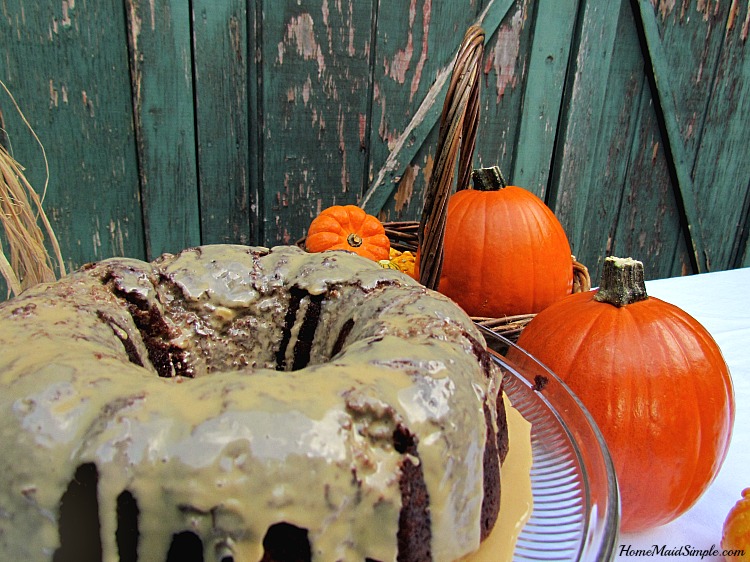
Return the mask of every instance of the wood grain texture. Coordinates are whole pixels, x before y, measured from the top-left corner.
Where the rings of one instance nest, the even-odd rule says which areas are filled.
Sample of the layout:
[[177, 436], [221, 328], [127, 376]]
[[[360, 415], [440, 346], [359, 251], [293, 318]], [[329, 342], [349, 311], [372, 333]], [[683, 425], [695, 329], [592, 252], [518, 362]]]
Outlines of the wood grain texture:
[[[612, 2], [540, 0], [369, 0], [365, 1], [135, 0], [4, 0], [0, 14], [0, 76], [15, 95], [47, 150], [51, 176], [45, 206], [59, 237], [68, 268], [111, 255], [147, 257], [198, 243], [228, 242], [270, 245], [296, 242], [319, 211], [333, 204], [361, 204], [385, 220], [418, 220], [432, 169], [444, 92], [442, 79], [449, 75], [453, 57], [468, 26], [481, 20], [486, 32], [475, 165], [500, 165], [508, 179], [542, 196], [561, 219], [576, 255], [597, 279], [603, 258], [614, 253], [641, 258], [649, 278], [750, 265], [750, 154], [746, 141], [750, 104], [747, 47], [750, 19], [746, 1], [616, 0]], [[7, 99], [0, 97], [0, 112], [14, 151], [35, 186], [44, 185], [42, 155]]]
[[141, 188], [147, 258], [151, 259], [165, 252], [176, 252], [183, 248], [200, 244], [200, 214], [194, 117], [192, 47], [190, 37], [191, 15], [188, 4], [179, 0], [126, 0], [135, 130], [138, 152], [138, 169]]
[[656, 13], [650, 5], [641, 1], [634, 10], [636, 24], [643, 37], [644, 57], [647, 63], [647, 74], [650, 79], [652, 96], [661, 126], [661, 137], [667, 159], [668, 169], [673, 177], [673, 184], [678, 203], [683, 208], [685, 233], [691, 248], [691, 270], [698, 272], [707, 271], [706, 251], [691, 172], [691, 157], [682, 134], [680, 122], [681, 113], [679, 108], [682, 104], [681, 93], [672, 83], [671, 74], [662, 37], [659, 31]]
[[251, 223], [251, 207], [258, 203], [250, 199], [249, 129], [248, 80], [247, 3], [243, 0], [193, 0], [192, 6], [194, 54], [192, 63], [195, 80], [195, 120], [197, 132], [198, 180], [200, 201], [201, 242], [247, 244], [261, 242], [251, 237], [255, 227]]
[[[383, 220], [419, 219], [424, 202], [424, 191], [428, 183], [437, 144], [437, 127], [452, 69], [451, 64], [467, 28], [477, 20], [482, 12], [482, 5], [472, 6], [470, 10], [460, 4], [434, 2], [430, 0], [412, 0], [408, 3], [391, 0], [379, 4], [374, 63], [371, 146], [370, 155], [370, 180], [378, 190], [383, 190], [380, 198], [365, 208], [378, 212]], [[380, 184], [379, 170], [391, 165], [388, 158], [397, 153], [399, 159]]]
[[722, 4], [720, 14], [727, 17], [719, 17], [716, 34], [720, 39], [720, 46], [713, 51], [718, 54], [715, 69], [710, 78], [710, 89], [704, 99], [705, 112], [698, 142], [698, 150], [693, 165], [693, 182], [705, 244], [707, 268], [711, 270], [721, 270], [748, 265], [748, 229], [750, 225], [750, 148], [748, 144], [748, 117], [750, 113], [750, 56], [747, 43], [748, 30], [750, 26], [750, 4], [733, 2], [727, 5]]
[[531, 58], [534, 21], [534, 1], [519, 1], [510, 4], [497, 30], [489, 39], [486, 46], [483, 66], [484, 80], [480, 95], [482, 100], [476, 151], [476, 164], [486, 167], [496, 165], [500, 167], [509, 183], [521, 184], [532, 192], [542, 194], [544, 187], [524, 184], [525, 178], [515, 176], [514, 162], [519, 158], [537, 158], [534, 154], [540, 147], [532, 143], [522, 147], [518, 143], [523, 125], [519, 116], [523, 113], [526, 94], [532, 94], [527, 88], [528, 72]]
[[[748, 68], [744, 52], [748, 28], [747, 7], [737, 3], [684, 3], [679, 8], [660, 1], [655, 6], [640, 1], [639, 11], [642, 18], [659, 101], [674, 167], [675, 185], [683, 206], [698, 271], [736, 267], [747, 241], [743, 233], [748, 220], [747, 188], [750, 171], [746, 156], [749, 152], [742, 135], [748, 124], [737, 116], [748, 115]], [[675, 73], [673, 68], [682, 68], [683, 72]]]
[[[549, 193], [547, 199], [566, 230], [574, 253], [589, 269], [593, 279], [599, 279], [600, 263], [611, 249], [627, 172], [627, 158], [634, 127], [632, 106], [639, 97], [642, 79], [637, 69], [641, 63], [636, 41], [618, 42], [618, 32], [624, 7], [622, 2], [611, 2], [606, 5], [587, 3], [581, 13], [580, 35], [575, 44], [562, 119]], [[622, 48], [621, 59], [615, 56], [617, 46]]]
[[529, 53], [527, 79], [522, 81], [524, 90], [523, 104], [520, 111], [517, 146], [523, 149], [515, 151], [512, 170], [509, 176], [516, 185], [523, 186], [545, 199], [547, 191], [553, 156], [571, 47], [571, 39], [574, 35], [579, 2], [557, 2], [553, 0], [541, 0], [535, 4], [533, 40], [526, 49]]
[[362, 192], [369, 110], [371, 29], [373, 6], [371, 2], [349, 0], [335, 3], [273, 3], [265, 6], [262, 43], [263, 103], [262, 127], [264, 148], [262, 178], [265, 199], [263, 213], [265, 239], [268, 244], [294, 243], [304, 232], [315, 215], [331, 204], [355, 204]]
[[[126, 30], [123, 6], [115, 0], [93, 2], [25, 2], [21, 0], [7, 0], [3, 5], [0, 20], [0, 76], [14, 96], [46, 149], [50, 176], [44, 205], [58, 238], [67, 269], [73, 269], [86, 262], [117, 254], [144, 258], [145, 252], [129, 75]], [[44, 163], [40, 150], [4, 93], [0, 98], [0, 109], [14, 156], [24, 166], [31, 184], [41, 191], [45, 181]]]

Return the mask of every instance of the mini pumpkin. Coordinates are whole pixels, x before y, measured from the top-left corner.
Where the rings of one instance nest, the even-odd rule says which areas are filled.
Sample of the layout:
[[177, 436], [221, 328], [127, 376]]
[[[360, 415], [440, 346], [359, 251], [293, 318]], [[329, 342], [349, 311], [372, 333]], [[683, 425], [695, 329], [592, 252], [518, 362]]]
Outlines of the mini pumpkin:
[[328, 250], [347, 250], [375, 261], [385, 260], [389, 259], [390, 242], [380, 221], [375, 217], [366, 213], [363, 209], [354, 205], [334, 205], [323, 210], [312, 222], [309, 228], [305, 242], [306, 250], [310, 252], [320, 252]]
[[[730, 510], [724, 522], [721, 546], [725, 552], [732, 551], [732, 555], [725, 556], [725, 560], [737, 562], [750, 562], [750, 488], [745, 488], [742, 492], [742, 497]], [[742, 551], [743, 555], [737, 555], [737, 551]]]
[[[522, 332], [518, 344], [557, 374], [583, 402], [600, 429], [613, 459], [621, 496], [622, 531], [637, 531], [670, 522], [691, 507], [715, 478], [728, 450], [735, 412], [733, 387], [729, 371], [716, 342], [700, 323], [678, 307], [647, 295], [641, 262], [632, 259], [606, 258], [599, 290], [573, 294], [553, 304], [535, 316]], [[512, 349], [507, 355], [510, 360], [522, 365], [526, 356]]]
[[470, 315], [492, 317], [539, 312], [547, 306], [571, 293], [573, 280], [573, 263], [570, 246], [565, 231], [557, 218], [541, 199], [526, 189], [506, 184], [498, 167], [474, 171], [474, 189], [462, 189], [449, 199], [444, 240], [444, 257], [438, 290], [455, 301]]

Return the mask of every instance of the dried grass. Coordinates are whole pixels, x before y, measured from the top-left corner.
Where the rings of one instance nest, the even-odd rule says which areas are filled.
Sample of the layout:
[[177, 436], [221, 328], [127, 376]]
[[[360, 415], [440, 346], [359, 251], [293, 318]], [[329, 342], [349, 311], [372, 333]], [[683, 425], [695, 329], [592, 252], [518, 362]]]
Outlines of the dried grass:
[[[56, 281], [56, 268], [61, 275], [65, 275], [65, 268], [56, 236], [42, 206], [49, 176], [47, 159], [42, 144], [21, 111], [12, 94], [0, 79], [0, 84], [9, 96], [24, 122], [42, 149], [47, 177], [41, 198], [24, 175], [24, 169], [11, 155], [5, 147], [0, 144], [0, 221], [3, 227], [8, 248], [7, 256], [0, 242], [0, 272], [8, 286], [8, 296], [16, 295], [38, 283]], [[46, 242], [51, 247], [54, 258], [48, 252]]]

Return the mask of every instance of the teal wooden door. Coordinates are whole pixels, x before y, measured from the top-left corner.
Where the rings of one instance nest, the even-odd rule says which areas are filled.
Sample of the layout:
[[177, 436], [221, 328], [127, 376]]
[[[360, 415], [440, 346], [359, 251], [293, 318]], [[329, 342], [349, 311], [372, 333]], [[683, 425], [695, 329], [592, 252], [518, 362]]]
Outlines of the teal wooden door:
[[[362, 0], [330, 1], [167, 0], [31, 1], [5, 0], [0, 21], [0, 78], [8, 86], [45, 147], [51, 176], [44, 204], [59, 237], [68, 268], [116, 254], [148, 259], [195, 244], [222, 242], [267, 245], [295, 243], [317, 212], [332, 204], [359, 204], [385, 220], [418, 219], [434, 159], [438, 120], [453, 57], [467, 27], [478, 22], [486, 32], [475, 165], [499, 164], [509, 180], [542, 196], [564, 224], [574, 252], [597, 279], [603, 258], [614, 253], [644, 260], [648, 279], [750, 265], [747, 237], [750, 200], [750, 166], [746, 138], [750, 105], [746, 48], [748, 7], [737, 2], [622, 0]], [[6, 95], [0, 95], [0, 115], [11, 149], [36, 187], [45, 184], [43, 156]]]

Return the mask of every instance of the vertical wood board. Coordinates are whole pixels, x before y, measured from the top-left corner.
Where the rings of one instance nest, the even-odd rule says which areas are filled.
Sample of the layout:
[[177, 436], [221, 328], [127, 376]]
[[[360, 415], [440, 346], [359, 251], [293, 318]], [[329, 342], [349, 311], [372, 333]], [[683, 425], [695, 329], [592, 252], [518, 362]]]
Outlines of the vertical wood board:
[[200, 243], [200, 215], [194, 119], [193, 86], [193, 66], [190, 29], [192, 16], [188, 4], [180, 0], [165, 0], [146, 2], [142, 0], [126, 0], [127, 9], [134, 116], [138, 153], [138, 169], [141, 187], [147, 257], [151, 259], [165, 252], [174, 252]]
[[[632, 76], [632, 65], [637, 65], [641, 58], [634, 50], [634, 43], [618, 41], [622, 12], [629, 8], [620, 1], [607, 3], [587, 2], [583, 6], [580, 36], [575, 47], [562, 117], [560, 136], [548, 198], [549, 204], [560, 220], [571, 242], [573, 254], [588, 267], [593, 278], [599, 274], [599, 263], [612, 243], [608, 239], [616, 223], [625, 171], [623, 155], [629, 154], [629, 141], [632, 129], [630, 103], [639, 94], [640, 82], [638, 75]], [[613, 57], [617, 47], [623, 48], [623, 59], [619, 61]], [[610, 158], [608, 164], [603, 165], [599, 158]], [[620, 128], [619, 136], [612, 138]]]
[[571, 39], [574, 35], [578, 12], [578, 2], [557, 2], [553, 0], [540, 0], [536, 5], [534, 20], [533, 40], [527, 48], [529, 52], [528, 75], [525, 80], [523, 104], [520, 113], [517, 147], [511, 176], [516, 185], [523, 186], [545, 199], [552, 165], [552, 160], [571, 46]]
[[[86, 262], [114, 255], [144, 256], [144, 238], [133, 128], [124, 9], [114, 0], [74, 4], [5, 0], [0, 26], [4, 56], [0, 60], [0, 76], [13, 94], [46, 150], [50, 176], [44, 207], [58, 236], [67, 269], [74, 269]], [[40, 192], [45, 182], [44, 164], [39, 148], [3, 93], [0, 106], [14, 156], [25, 166], [28, 179]]]
[[246, 0], [193, 0], [193, 24], [195, 96], [198, 166], [198, 183], [200, 198], [201, 243], [225, 243], [246, 244], [259, 242], [252, 239], [250, 188], [249, 153], [248, 144], [249, 140], [247, 6]]
[[335, 204], [355, 204], [362, 191], [364, 152], [370, 85], [369, 60], [371, 36], [372, 3], [348, 1], [335, 3], [265, 4], [262, 45], [263, 119], [262, 127], [264, 148], [262, 178], [265, 194], [263, 215], [266, 241], [270, 244], [292, 243], [303, 235], [314, 216], [326, 207]]
[[748, 142], [748, 117], [750, 113], [750, 56], [747, 43], [747, 24], [750, 5], [738, 6], [737, 12], [730, 12], [722, 29], [723, 44], [708, 98], [704, 125], [701, 132], [699, 149], [693, 169], [694, 186], [707, 254], [706, 260], [709, 270], [720, 270], [743, 266], [740, 255], [747, 251], [747, 233], [750, 226], [750, 146]]

